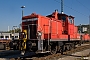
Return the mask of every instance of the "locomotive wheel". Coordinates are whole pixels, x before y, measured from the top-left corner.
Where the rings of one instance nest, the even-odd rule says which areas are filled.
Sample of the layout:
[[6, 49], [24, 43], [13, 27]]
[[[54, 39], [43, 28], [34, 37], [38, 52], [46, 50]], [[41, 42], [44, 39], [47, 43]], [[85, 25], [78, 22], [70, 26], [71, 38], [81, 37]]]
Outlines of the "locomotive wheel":
[[59, 51], [61, 54], [61, 49], [62, 51], [61, 47]]
[[0, 50], [4, 50], [5, 48], [4, 44], [0, 44]]
[[66, 45], [64, 45], [62, 50], [64, 51], [62, 52], [66, 51]]
[[61, 47], [59, 46], [57, 46], [57, 53], [60, 53], [61, 51]]
[[52, 51], [51, 49], [51, 54], [56, 54], [57, 52], [57, 46], [56, 46], [54, 47], [53, 47]]
[[48, 49], [50, 52], [51, 50], [51, 46], [49, 44]]
[[9, 45], [11, 51], [13, 48], [13, 42], [10, 42]]
[[70, 45], [67, 45], [67, 49], [69, 52], [70, 49]]
[[75, 49], [75, 44], [72, 44], [72, 49]]
[[28, 40], [26, 49], [30, 51], [32, 51], [32, 43], [33, 42], [29, 41]]

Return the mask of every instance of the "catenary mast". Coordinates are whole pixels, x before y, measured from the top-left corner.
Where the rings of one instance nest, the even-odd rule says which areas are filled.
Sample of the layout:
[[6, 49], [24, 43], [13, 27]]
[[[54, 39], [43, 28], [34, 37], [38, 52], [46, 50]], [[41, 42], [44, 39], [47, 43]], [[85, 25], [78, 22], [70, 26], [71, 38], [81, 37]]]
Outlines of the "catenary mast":
[[61, 14], [63, 14], [63, 0], [61, 0]]

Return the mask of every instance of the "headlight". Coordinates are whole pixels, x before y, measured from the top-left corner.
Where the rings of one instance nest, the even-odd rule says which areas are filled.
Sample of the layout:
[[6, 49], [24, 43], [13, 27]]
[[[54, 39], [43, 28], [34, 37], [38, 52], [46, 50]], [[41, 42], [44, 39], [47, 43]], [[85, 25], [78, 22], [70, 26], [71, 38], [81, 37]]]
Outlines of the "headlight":
[[40, 36], [42, 35], [42, 32], [40, 31], [37, 32], [39, 37]]

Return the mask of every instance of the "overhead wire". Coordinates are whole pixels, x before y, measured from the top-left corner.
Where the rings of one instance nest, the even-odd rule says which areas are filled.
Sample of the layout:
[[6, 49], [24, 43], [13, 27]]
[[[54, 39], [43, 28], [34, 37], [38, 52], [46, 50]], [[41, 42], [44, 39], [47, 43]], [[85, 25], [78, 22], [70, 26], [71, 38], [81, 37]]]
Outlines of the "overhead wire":
[[[64, 4], [64, 6], [65, 6], [70, 9], [84, 16], [88, 17], [88, 16], [76, 10], [71, 7], [68, 6]], [[55, 2], [60, 3], [59, 1], [55, 0], [53, 1], [57, 1]]]
[[84, 4], [77, 0], [76, 0], [77, 2], [81, 4], [81, 5], [89, 11], [90, 11], [90, 9], [84, 5]]
[[[75, 0], [79, 3], [90, 12], [90, 9], [84, 5], [84, 4], [77, 0]], [[90, 25], [90, 15], [88, 16], [89, 18], [89, 27]], [[89, 32], [89, 34], [90, 34], [90, 33]]]

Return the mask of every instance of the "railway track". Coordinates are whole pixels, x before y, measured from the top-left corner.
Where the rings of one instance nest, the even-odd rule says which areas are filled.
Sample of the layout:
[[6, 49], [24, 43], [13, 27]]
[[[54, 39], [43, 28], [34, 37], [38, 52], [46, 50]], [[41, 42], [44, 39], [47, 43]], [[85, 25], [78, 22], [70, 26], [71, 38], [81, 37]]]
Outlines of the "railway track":
[[15, 58], [19, 56], [20, 55], [20, 51], [16, 50], [15, 51], [13, 50], [9, 50], [5, 51], [0, 51], [0, 58]]
[[50, 55], [45, 54], [47, 55], [43, 55], [43, 57], [39, 56], [39, 57], [25, 58], [21, 59], [22, 60], [57, 60], [61, 57], [65, 57], [63, 55], [68, 55], [69, 55], [76, 52], [82, 51], [88, 49], [90, 49], [90, 41], [89, 43], [81, 44], [83, 45], [79, 46], [74, 49], [72, 49], [69, 51], [64, 52], [63, 54], [62, 56], [61, 53], [59, 53], [51, 55], [49, 54]]
[[[25, 52], [27, 53], [23, 56], [22, 56], [20, 51], [2, 51], [4, 52], [0, 52], [0, 58], [7, 58], [11, 60], [56, 60], [60, 58], [60, 57], [64, 57], [64, 56], [60, 54], [62, 53], [59, 53], [51, 55], [50, 53], [46, 54], [36, 54], [33, 52]], [[90, 42], [88, 43], [82, 44], [82, 45], [77, 47], [74, 49], [72, 49], [69, 51], [64, 52], [63, 54], [65, 55], [69, 54], [68, 55], [73, 53], [87, 49], [90, 49]]]
[[25, 55], [21, 55], [21, 52], [18, 50], [9, 50], [7, 51], [0, 51], [0, 58], [7, 58], [12, 60], [13, 59], [23, 58], [28, 56], [32, 56], [36, 54], [33, 52], [26, 52]]

